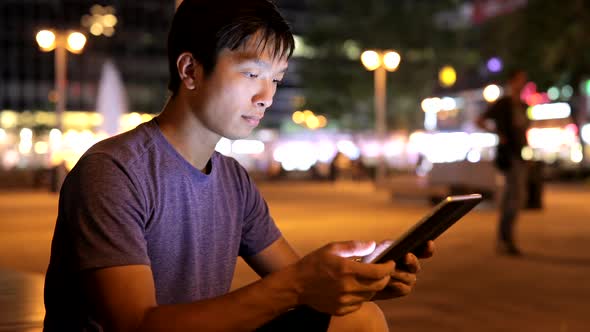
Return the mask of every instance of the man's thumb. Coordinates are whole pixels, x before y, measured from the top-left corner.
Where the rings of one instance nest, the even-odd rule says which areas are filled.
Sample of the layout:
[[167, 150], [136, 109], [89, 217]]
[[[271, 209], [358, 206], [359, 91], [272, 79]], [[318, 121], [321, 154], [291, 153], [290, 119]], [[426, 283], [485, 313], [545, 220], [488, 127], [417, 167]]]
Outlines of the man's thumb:
[[374, 241], [345, 241], [343, 242], [338, 242], [331, 245], [331, 251], [336, 255], [342, 257], [359, 257], [368, 255], [375, 250], [376, 244]]

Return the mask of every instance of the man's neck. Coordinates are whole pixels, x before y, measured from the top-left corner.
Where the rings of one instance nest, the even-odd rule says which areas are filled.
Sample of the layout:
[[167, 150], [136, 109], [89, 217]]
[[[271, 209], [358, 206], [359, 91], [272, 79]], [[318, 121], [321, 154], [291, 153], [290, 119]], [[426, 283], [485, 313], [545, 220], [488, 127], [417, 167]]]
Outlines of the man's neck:
[[169, 142], [179, 153], [183, 157], [196, 168], [206, 173], [207, 165], [215, 149], [215, 147], [220, 138], [206, 129], [191, 110], [189, 105], [181, 98], [175, 97], [171, 97], [165, 105], [163, 110], [157, 119], [158, 124], [164, 136]]

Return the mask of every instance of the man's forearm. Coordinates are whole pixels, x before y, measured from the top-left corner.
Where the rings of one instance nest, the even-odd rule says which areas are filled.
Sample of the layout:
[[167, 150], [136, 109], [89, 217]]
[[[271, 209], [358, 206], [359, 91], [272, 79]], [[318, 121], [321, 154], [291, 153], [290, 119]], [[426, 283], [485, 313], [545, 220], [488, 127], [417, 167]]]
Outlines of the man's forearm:
[[148, 311], [138, 331], [251, 331], [280, 315], [298, 304], [298, 294], [293, 267], [288, 267], [280, 271], [273, 273], [258, 281], [220, 297], [192, 303], [158, 306]]

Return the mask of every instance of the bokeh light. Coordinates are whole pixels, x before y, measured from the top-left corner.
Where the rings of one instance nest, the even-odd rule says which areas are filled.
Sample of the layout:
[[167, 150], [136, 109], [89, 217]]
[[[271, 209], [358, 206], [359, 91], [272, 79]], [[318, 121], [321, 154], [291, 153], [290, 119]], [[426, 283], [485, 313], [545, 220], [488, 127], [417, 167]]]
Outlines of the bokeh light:
[[490, 72], [495, 73], [500, 72], [503, 68], [503, 64], [500, 58], [496, 57], [491, 57], [487, 62], [487, 68]]
[[300, 124], [304, 122], [305, 120], [305, 116], [303, 112], [299, 111], [295, 111], [292, 116], [292, 120], [297, 124]]
[[457, 75], [455, 69], [451, 66], [445, 66], [440, 70], [439, 75], [439, 80], [443, 87], [450, 87], [454, 85], [456, 81], [457, 77]]
[[567, 100], [568, 99], [570, 99], [573, 95], [574, 91], [573, 89], [570, 85], [566, 85], [562, 87], [561, 92], [562, 97]]
[[440, 111], [442, 108], [442, 101], [441, 99], [437, 97], [432, 97], [434, 98], [427, 98], [422, 101], [421, 106], [424, 112], [435, 112], [433, 113]]
[[485, 87], [483, 91], [483, 96], [485, 100], [489, 103], [491, 103], [495, 101], [500, 97], [501, 91], [499, 87], [499, 86], [493, 84]]
[[548, 89], [547, 93], [550, 100], [555, 100], [559, 99], [560, 94], [560, 90], [556, 87], [553, 86]]
[[36, 40], [40, 48], [44, 51], [49, 51], [53, 50], [56, 46], [56, 37], [55, 33], [49, 30], [40, 30], [36, 35]]
[[367, 70], [372, 71], [376, 69], [381, 65], [381, 61], [379, 55], [376, 51], [368, 50], [369, 51], [364, 51], [361, 55], [361, 61]]
[[393, 51], [387, 51], [383, 56], [383, 63], [387, 71], [396, 71], [401, 61], [401, 57], [400, 56], [397, 52]]
[[80, 53], [84, 47], [86, 42], [86, 38], [82, 33], [78, 32], [73, 32], [68, 35], [67, 40], [67, 48], [70, 52], [75, 53]]

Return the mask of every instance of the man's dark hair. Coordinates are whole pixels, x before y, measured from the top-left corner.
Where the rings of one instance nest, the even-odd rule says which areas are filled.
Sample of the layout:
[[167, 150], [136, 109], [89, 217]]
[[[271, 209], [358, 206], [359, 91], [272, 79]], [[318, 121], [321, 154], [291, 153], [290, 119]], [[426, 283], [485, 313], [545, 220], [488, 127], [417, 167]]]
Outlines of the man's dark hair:
[[275, 4], [267, 0], [184, 0], [178, 8], [174, 17], [168, 37], [168, 61], [170, 76], [168, 88], [174, 95], [180, 86], [180, 79], [177, 69], [177, 58], [184, 52], [190, 52], [196, 60], [202, 65], [205, 76], [210, 75], [215, 66], [218, 55], [224, 49], [234, 50], [242, 46], [255, 34], [260, 32], [257, 49], [261, 52], [266, 49], [272, 50], [272, 57], [279, 58], [283, 57], [290, 58], [294, 49], [294, 39], [289, 26], [279, 12]]

